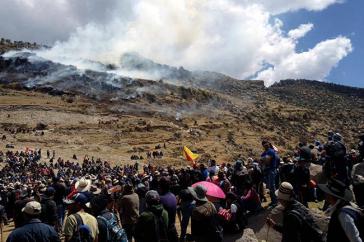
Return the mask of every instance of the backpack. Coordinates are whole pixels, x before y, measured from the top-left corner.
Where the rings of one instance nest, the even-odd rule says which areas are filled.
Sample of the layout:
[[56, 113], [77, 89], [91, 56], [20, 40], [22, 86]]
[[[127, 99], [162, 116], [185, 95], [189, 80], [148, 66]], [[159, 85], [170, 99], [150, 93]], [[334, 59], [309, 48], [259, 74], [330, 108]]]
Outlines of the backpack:
[[92, 242], [95, 240], [92, 238], [91, 231], [91, 230], [89, 226], [83, 223], [81, 216], [78, 214], [76, 213], [72, 215], [76, 216], [75, 217], [77, 222], [75, 230], [69, 242]]
[[344, 206], [341, 210], [343, 212], [347, 214], [353, 218], [354, 220], [354, 222], [359, 232], [360, 236], [360, 237], [363, 241], [364, 237], [364, 209], [360, 208], [355, 208], [349, 205], [348, 206]]
[[102, 215], [97, 216], [97, 219], [101, 220], [106, 224], [107, 228], [107, 242], [128, 242], [127, 236], [124, 230], [119, 225], [116, 217], [113, 213], [109, 212], [112, 218], [108, 219], [104, 216], [103, 216], [105, 213]]
[[302, 230], [301, 233], [305, 242], [323, 242], [324, 240], [324, 235], [323, 233], [316, 224], [313, 219], [314, 218], [305, 217], [295, 210], [291, 210], [290, 213], [297, 217], [300, 222], [302, 226]]

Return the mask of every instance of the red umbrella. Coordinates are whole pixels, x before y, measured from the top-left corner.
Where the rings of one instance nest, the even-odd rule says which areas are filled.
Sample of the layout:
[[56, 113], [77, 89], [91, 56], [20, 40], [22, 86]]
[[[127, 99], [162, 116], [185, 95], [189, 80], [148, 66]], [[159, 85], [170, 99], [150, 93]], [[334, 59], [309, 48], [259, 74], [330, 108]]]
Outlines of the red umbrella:
[[207, 190], [207, 191], [206, 195], [212, 197], [221, 199], [225, 199], [225, 194], [221, 188], [215, 184], [210, 182], [204, 181], [200, 181], [202, 182], [198, 182], [192, 185], [192, 187], [196, 187], [197, 185], [201, 185], [205, 187]]

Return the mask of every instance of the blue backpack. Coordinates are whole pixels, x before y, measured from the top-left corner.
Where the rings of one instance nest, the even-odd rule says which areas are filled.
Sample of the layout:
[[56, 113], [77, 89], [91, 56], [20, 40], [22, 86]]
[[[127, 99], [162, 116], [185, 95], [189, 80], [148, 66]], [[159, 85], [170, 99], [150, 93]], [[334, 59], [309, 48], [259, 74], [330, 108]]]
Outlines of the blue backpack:
[[[98, 219], [103, 221], [106, 224], [107, 228], [107, 241], [105, 242], [128, 242], [127, 236], [125, 230], [123, 229], [119, 226], [118, 221], [116, 217], [113, 213], [109, 212], [101, 215], [97, 216]], [[106, 217], [103, 215], [107, 214], [112, 215]], [[111, 218], [106, 218], [109, 217]]]
[[76, 229], [75, 230], [72, 237], [69, 242], [92, 242], [94, 241], [92, 237], [91, 230], [89, 226], [84, 224], [82, 219], [80, 215], [76, 213], [77, 214], [73, 214], [75, 217], [77, 221]]

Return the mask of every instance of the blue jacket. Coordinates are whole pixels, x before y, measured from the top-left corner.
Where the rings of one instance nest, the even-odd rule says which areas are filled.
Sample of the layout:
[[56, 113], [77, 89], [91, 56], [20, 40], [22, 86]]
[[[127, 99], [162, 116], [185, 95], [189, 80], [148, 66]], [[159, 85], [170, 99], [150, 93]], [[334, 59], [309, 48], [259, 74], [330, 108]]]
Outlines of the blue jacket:
[[60, 242], [60, 239], [54, 228], [41, 222], [39, 219], [31, 219], [28, 223], [14, 230], [8, 237], [6, 242]]

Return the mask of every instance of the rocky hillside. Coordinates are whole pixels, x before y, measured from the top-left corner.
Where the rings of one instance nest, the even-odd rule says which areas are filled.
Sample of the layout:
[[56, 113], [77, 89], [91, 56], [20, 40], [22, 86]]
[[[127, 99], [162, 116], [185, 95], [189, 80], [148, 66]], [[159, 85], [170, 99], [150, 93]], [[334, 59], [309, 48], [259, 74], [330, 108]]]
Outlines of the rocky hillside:
[[[269, 137], [282, 151], [289, 150], [300, 141], [313, 142], [316, 138], [324, 140], [328, 129], [342, 133], [349, 147], [355, 145], [357, 132], [364, 128], [364, 89], [348, 87], [308, 80], [285, 80], [266, 89], [262, 81], [237, 80], [218, 73], [191, 71], [159, 64], [134, 54], [129, 54], [122, 57], [119, 65], [105, 65], [99, 70], [79, 70], [73, 66], [67, 66], [39, 58], [34, 53], [21, 52], [8, 56], [0, 56], [0, 68], [1, 100], [0, 124], [4, 131], [0, 134], [10, 135], [10, 140], [3, 141], [26, 145], [51, 147], [80, 155], [86, 153], [129, 161], [129, 155], [136, 154], [145, 157], [145, 153], [162, 143], [166, 143], [165, 156], [170, 164], [178, 164], [184, 160], [180, 157], [182, 145], [187, 145], [202, 155], [203, 159], [210, 157], [223, 161], [229, 161], [239, 156], [258, 156], [261, 150], [260, 143], [261, 137]], [[47, 132], [41, 137], [35, 137], [36, 133], [16, 134], [8, 133], [21, 127], [35, 130], [38, 122], [48, 123]], [[113, 72], [119, 68], [130, 71], [140, 71], [150, 76], [159, 75], [154, 80], [140, 79], [117, 75]], [[16, 127], [11, 128], [11, 123], [16, 123]]]

